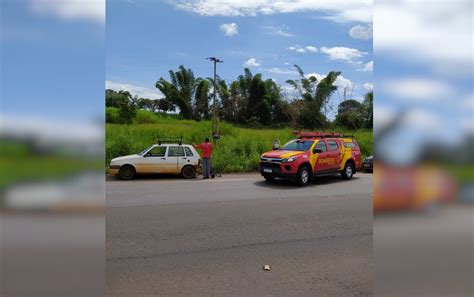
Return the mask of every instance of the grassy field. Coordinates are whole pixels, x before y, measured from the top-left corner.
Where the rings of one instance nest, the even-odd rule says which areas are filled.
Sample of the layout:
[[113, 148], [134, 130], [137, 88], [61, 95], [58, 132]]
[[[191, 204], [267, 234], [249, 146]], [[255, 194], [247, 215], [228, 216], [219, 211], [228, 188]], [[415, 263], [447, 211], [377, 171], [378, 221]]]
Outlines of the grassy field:
[[[180, 120], [169, 118], [157, 118], [149, 119], [151, 123], [127, 125], [115, 124], [106, 124], [106, 167], [112, 158], [125, 155], [137, 153], [155, 143], [157, 137], [182, 136], [185, 143], [201, 143], [206, 137], [210, 137], [211, 125], [210, 121], [197, 122], [188, 120]], [[242, 128], [226, 123], [221, 123], [220, 128], [221, 137], [214, 149], [213, 166], [222, 172], [250, 172], [258, 170], [258, 163], [261, 153], [270, 150], [274, 139], [279, 139], [283, 143], [293, 138], [292, 129], [254, 129]], [[364, 156], [372, 154], [373, 139], [371, 130], [363, 130], [355, 132], [339, 131], [353, 134], [359, 143]]]
[[57, 179], [62, 178], [88, 170], [100, 170], [102, 165], [101, 160], [92, 160], [88, 158], [70, 157], [57, 154], [48, 154], [38, 155], [30, 152], [25, 145], [17, 143], [2, 143], [0, 146], [0, 166], [5, 174], [0, 175], [0, 189], [17, 182], [34, 181]]

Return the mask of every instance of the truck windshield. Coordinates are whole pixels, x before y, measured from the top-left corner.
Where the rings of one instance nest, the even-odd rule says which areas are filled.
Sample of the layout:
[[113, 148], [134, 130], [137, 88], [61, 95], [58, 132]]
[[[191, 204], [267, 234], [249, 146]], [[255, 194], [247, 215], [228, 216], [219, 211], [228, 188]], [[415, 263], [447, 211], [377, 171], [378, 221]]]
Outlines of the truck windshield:
[[309, 140], [293, 140], [284, 145], [282, 149], [284, 150], [295, 151], [308, 151], [311, 147], [314, 142], [315, 141]]

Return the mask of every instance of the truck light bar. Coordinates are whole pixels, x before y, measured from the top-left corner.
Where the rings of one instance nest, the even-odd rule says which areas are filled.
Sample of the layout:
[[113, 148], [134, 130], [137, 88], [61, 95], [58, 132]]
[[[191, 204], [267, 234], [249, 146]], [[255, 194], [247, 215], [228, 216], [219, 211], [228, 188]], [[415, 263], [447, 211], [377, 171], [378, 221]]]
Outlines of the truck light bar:
[[334, 137], [346, 137], [342, 134], [337, 132], [311, 132], [297, 131], [293, 131], [293, 134], [297, 136], [299, 137], [297, 138], [315, 138]]

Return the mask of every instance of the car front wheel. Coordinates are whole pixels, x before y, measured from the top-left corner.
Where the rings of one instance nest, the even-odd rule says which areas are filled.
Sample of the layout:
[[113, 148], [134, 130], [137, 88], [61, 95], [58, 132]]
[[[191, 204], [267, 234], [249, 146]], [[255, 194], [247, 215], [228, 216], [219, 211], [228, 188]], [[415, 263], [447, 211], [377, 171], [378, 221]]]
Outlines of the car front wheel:
[[129, 165], [125, 165], [121, 167], [119, 173], [119, 177], [124, 180], [130, 180], [134, 178], [135, 178], [136, 174], [135, 168], [133, 166]]

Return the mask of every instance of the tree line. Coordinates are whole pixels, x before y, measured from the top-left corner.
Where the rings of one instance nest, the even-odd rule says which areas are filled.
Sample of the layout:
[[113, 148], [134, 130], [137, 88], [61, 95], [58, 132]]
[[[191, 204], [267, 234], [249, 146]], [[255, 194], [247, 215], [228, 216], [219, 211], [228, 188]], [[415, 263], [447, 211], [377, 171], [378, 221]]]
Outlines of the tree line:
[[[363, 103], [352, 99], [342, 101], [338, 106], [336, 118], [332, 122], [328, 118], [330, 108], [329, 103], [332, 96], [337, 89], [335, 82], [341, 72], [331, 71], [323, 78], [319, 80], [314, 76], [307, 76], [298, 65], [294, 65], [299, 74], [299, 78], [295, 80], [288, 80], [284, 82], [292, 88], [292, 98], [287, 98], [287, 95], [277, 83], [271, 79], [264, 80], [261, 74], [254, 74], [247, 68], [233, 81], [229, 83], [219, 77], [215, 80], [219, 115], [221, 120], [231, 123], [254, 127], [267, 126], [291, 126], [295, 128], [314, 129], [323, 129], [335, 126], [343, 127], [349, 129], [372, 128], [373, 116], [373, 92], [366, 93]], [[155, 86], [163, 93], [164, 98], [154, 100], [133, 96], [127, 91], [106, 90], [106, 107], [117, 107], [124, 123], [130, 123], [135, 115], [137, 109], [142, 109], [158, 113], [178, 112], [183, 119], [206, 120], [212, 118], [214, 79], [196, 77], [191, 69], [180, 66], [177, 71], [169, 70], [169, 79], [160, 77]]]

